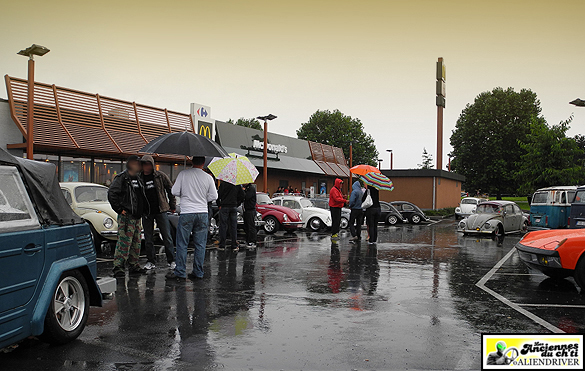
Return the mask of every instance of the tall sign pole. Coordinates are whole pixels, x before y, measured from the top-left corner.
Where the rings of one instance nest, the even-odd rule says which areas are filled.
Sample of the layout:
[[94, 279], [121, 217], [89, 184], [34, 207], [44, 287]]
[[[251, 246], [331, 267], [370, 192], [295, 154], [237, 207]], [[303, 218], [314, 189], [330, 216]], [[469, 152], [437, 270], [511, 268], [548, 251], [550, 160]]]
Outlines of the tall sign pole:
[[437, 144], [436, 148], [437, 152], [436, 157], [436, 168], [440, 170], [442, 167], [443, 143], [443, 110], [445, 107], [446, 95], [445, 91], [446, 71], [445, 65], [442, 57], [439, 57], [436, 66], [436, 94], [437, 116]]

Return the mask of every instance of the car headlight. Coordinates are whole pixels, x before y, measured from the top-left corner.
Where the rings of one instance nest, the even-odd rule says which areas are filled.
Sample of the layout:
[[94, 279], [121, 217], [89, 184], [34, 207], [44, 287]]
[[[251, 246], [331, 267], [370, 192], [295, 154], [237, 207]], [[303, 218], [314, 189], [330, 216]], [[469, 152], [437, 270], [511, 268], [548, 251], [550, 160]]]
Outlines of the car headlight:
[[462, 220], [459, 224], [459, 227], [463, 229], [466, 227], [466, 223], [463, 221]]
[[455, 210], [456, 213], [461, 213], [461, 208], [459, 207], [458, 206]]
[[256, 221], [261, 221], [262, 219], [262, 214], [258, 212], [256, 214], [255, 220], [256, 218]]
[[286, 221], [284, 222], [288, 221], [288, 217], [287, 214], [283, 214], [283, 221]]
[[559, 257], [547, 256], [539, 256], [538, 259], [539, 263], [544, 266], [552, 267], [557, 268], [562, 268], [562, 265]]
[[107, 229], [111, 229], [113, 227], [114, 223], [113, 219], [109, 217], [105, 217], [103, 221], [103, 226]]
[[488, 222], [487, 222], [481, 227], [484, 229], [493, 229], [493, 226]]

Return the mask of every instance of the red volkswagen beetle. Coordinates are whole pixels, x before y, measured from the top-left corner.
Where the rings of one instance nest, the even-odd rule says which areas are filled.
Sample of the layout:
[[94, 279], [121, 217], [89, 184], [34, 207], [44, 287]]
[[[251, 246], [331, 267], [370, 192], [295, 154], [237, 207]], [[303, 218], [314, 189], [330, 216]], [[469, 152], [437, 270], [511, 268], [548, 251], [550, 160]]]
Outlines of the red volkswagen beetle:
[[301, 228], [304, 224], [300, 215], [295, 211], [286, 207], [275, 205], [273, 203], [269, 196], [265, 193], [257, 192], [257, 203], [256, 210], [262, 215], [262, 219], [264, 222], [264, 229], [267, 234], [272, 234], [281, 229], [288, 231], [293, 231]]

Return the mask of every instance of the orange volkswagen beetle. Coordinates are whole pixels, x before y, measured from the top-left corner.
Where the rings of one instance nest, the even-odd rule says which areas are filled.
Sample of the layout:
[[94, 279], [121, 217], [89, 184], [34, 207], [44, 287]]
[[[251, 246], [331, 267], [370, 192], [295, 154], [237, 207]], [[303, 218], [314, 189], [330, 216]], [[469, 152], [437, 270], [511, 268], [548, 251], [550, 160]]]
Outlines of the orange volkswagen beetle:
[[549, 277], [560, 278], [564, 278], [573, 275], [578, 285], [585, 291], [585, 259], [584, 255], [585, 247], [585, 229], [567, 229], [565, 230], [544, 230], [531, 232], [527, 234], [520, 240], [516, 246], [520, 259], [530, 268], [539, 270]]

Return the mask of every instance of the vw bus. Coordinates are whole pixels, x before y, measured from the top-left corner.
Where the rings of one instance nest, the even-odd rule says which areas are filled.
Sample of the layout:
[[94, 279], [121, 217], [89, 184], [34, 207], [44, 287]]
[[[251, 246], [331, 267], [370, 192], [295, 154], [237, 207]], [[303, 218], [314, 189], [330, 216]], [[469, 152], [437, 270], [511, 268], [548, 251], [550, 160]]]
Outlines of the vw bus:
[[577, 190], [577, 186], [558, 186], [539, 189], [533, 194], [530, 206], [530, 221], [532, 226], [539, 227], [556, 229], [561, 228], [567, 228], [569, 225], [569, 218], [571, 211], [571, 203], [575, 196]]

